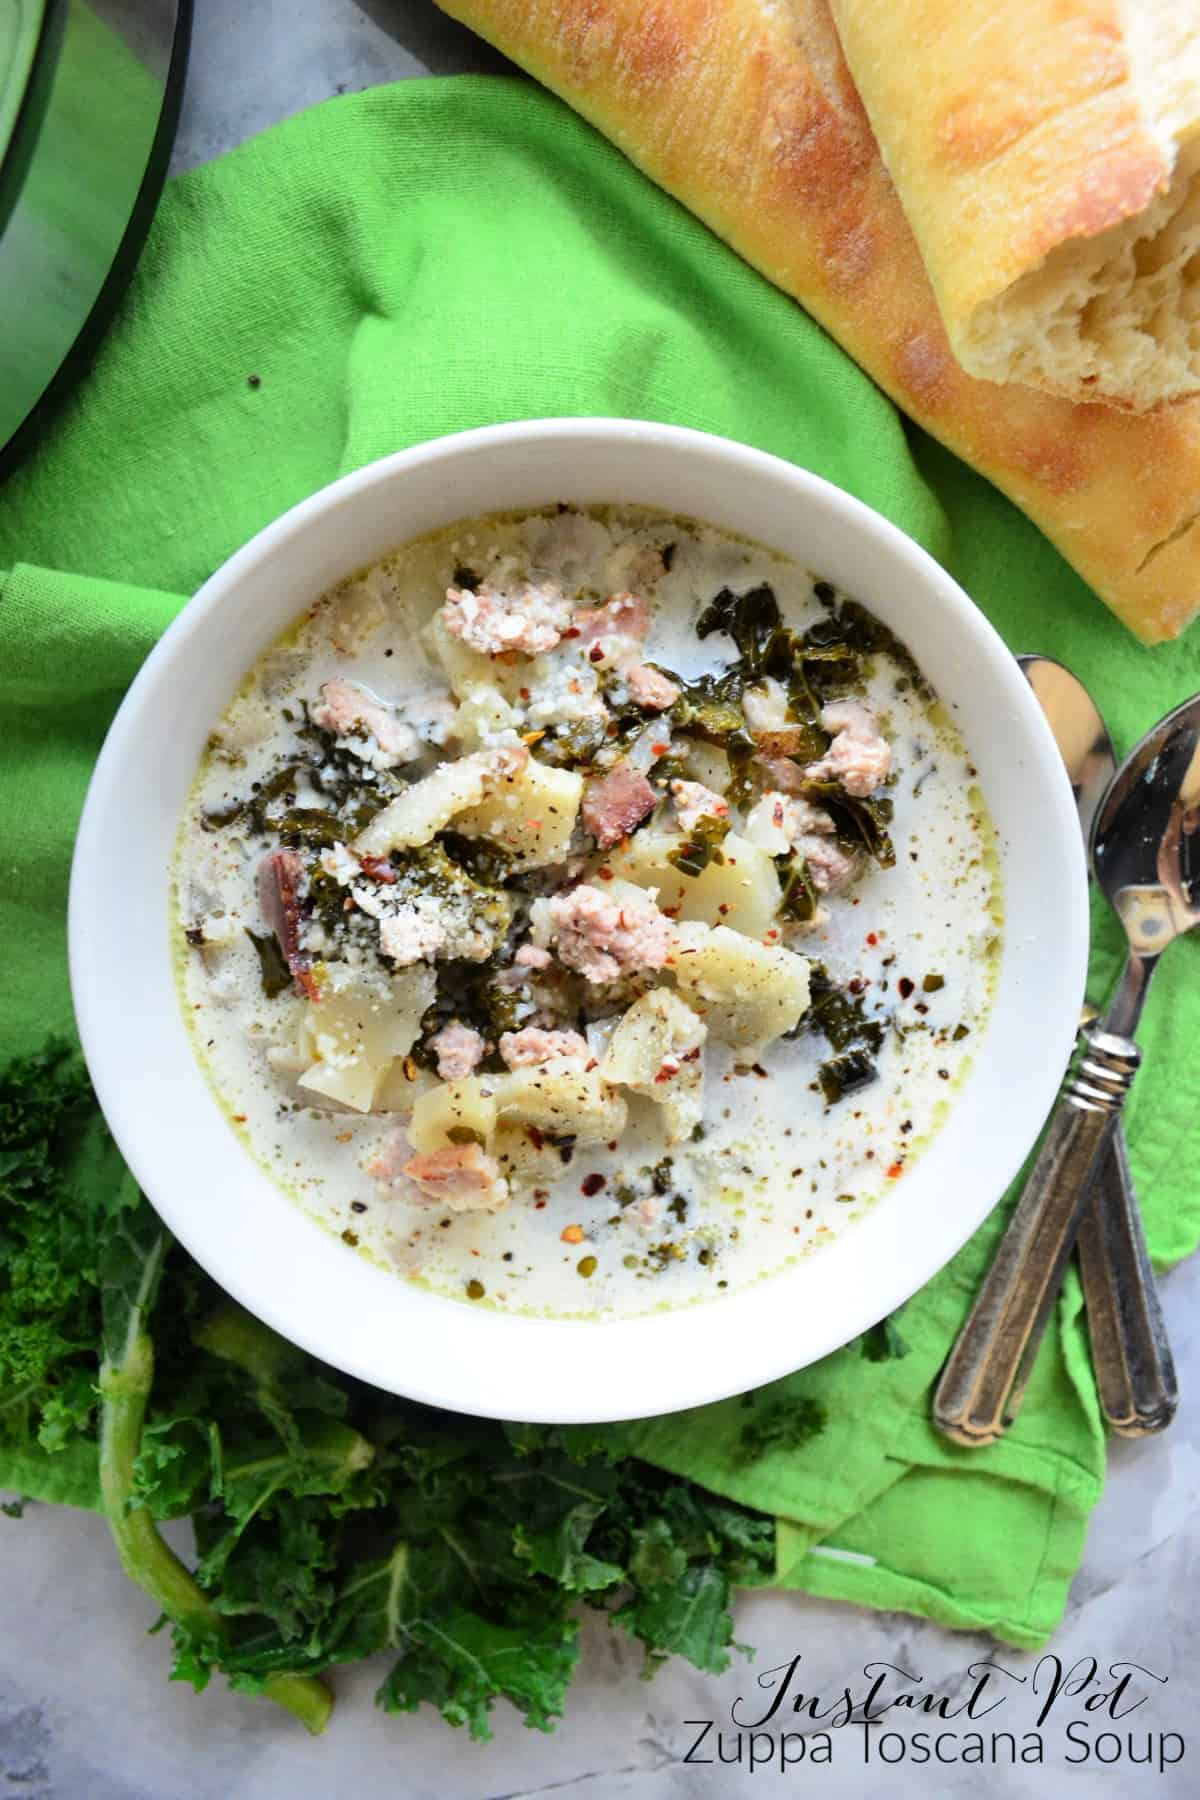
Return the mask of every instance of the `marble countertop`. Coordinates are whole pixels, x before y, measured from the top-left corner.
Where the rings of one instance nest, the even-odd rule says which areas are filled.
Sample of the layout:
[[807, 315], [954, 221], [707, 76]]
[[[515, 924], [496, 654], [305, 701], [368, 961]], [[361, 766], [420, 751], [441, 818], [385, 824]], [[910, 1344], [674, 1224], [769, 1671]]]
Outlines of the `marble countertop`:
[[[914, 1621], [774, 1593], [743, 1598], [737, 1635], [756, 1652], [715, 1680], [676, 1662], [644, 1684], [635, 1645], [593, 1620], [565, 1719], [552, 1737], [528, 1731], [507, 1708], [497, 1708], [493, 1743], [478, 1747], [428, 1714], [389, 1720], [370, 1703], [378, 1672], [368, 1667], [338, 1677], [335, 1723], [318, 1744], [264, 1703], [242, 1700], [217, 1684], [201, 1698], [164, 1680], [165, 1645], [147, 1635], [153, 1609], [122, 1575], [100, 1520], [39, 1506], [18, 1523], [0, 1519], [0, 1796], [20, 1800], [323, 1800], [343, 1793], [487, 1800], [559, 1792], [599, 1800], [628, 1796], [748, 1796], [805, 1783], [836, 1800], [877, 1792], [900, 1798], [1046, 1796], [1091, 1800], [1149, 1792], [1175, 1800], [1198, 1791], [1200, 1687], [1200, 1419], [1190, 1397], [1200, 1389], [1200, 1264], [1178, 1269], [1163, 1285], [1185, 1401], [1166, 1439], [1113, 1446], [1109, 1482], [1054, 1650], [1063, 1659], [1131, 1660], [1170, 1678], [1130, 1720], [1111, 1728], [1142, 1757], [1148, 1733], [1182, 1735], [1185, 1757], [1161, 1774], [1155, 1764], [1065, 1762], [1061, 1740], [1048, 1740], [1046, 1765], [864, 1764], [861, 1734], [839, 1734], [829, 1766], [749, 1764], [750, 1743], [743, 1738], [741, 1764], [717, 1761], [716, 1729], [727, 1758], [737, 1750], [730, 1709], [739, 1696], [761, 1716], [757, 1677], [801, 1654], [809, 1685], [829, 1693], [861, 1686], [865, 1662], [890, 1660], [944, 1692], [961, 1689], [967, 1664], [989, 1653], [989, 1642]], [[422, 73], [504, 68], [504, 61], [420, 0], [199, 0], [191, 70], [173, 167], [182, 170], [223, 152], [273, 122], [333, 94]], [[1037, 1659], [1004, 1652], [1005, 1664], [1028, 1675]], [[155, 0], [109, 0], [113, 10], [135, 13]], [[716, 1723], [689, 1761], [689, 1749], [708, 1719]]]

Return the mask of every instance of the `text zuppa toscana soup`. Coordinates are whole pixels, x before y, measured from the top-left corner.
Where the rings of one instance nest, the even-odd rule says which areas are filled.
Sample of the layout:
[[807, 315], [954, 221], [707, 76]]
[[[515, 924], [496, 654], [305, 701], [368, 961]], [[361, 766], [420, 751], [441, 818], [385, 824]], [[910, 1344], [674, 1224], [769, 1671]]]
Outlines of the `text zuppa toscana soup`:
[[479, 1303], [561, 1316], [627, 1313], [718, 1296], [778, 1270], [831, 1238], [883, 1194], [902, 1206], [904, 1174], [945, 1113], [986, 1020], [998, 955], [1000, 904], [985, 806], [959, 735], [906, 650], [870, 613], [789, 559], [698, 523], [631, 508], [560, 509], [471, 520], [413, 543], [327, 593], [254, 668], [212, 734], [181, 829], [175, 888], [182, 993], [200, 1059], [230, 1118], [262, 1166], [349, 1245], [437, 1291]]

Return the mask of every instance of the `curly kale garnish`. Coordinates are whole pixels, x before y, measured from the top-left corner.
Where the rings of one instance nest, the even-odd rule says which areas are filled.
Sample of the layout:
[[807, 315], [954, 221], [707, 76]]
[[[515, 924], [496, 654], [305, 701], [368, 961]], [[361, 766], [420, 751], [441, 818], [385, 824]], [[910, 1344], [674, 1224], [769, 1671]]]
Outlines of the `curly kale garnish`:
[[[168, 1236], [120, 1166], [96, 1113], [80, 1062], [62, 1046], [0, 1073], [0, 1395], [0, 1483], [103, 1510], [125, 1569], [171, 1624], [175, 1676], [199, 1688], [221, 1672], [240, 1693], [273, 1698], [314, 1731], [324, 1727], [333, 1699], [320, 1676], [340, 1664], [387, 1656], [377, 1700], [386, 1712], [409, 1713], [426, 1704], [483, 1739], [495, 1700], [506, 1697], [533, 1727], [546, 1730], [561, 1713], [578, 1654], [578, 1605], [597, 1605], [644, 1647], [649, 1667], [678, 1652], [713, 1674], [730, 1662], [733, 1587], [770, 1578], [774, 1567], [775, 1521], [621, 1453], [619, 1437], [603, 1429], [506, 1426], [435, 1411], [370, 1389], [291, 1346], [229, 1301]], [[191, 1518], [196, 1557], [191, 1568], [164, 1543], [160, 1520]]]
[[818, 1435], [827, 1423], [826, 1409], [820, 1402], [808, 1396], [768, 1402], [765, 1395], [751, 1393], [743, 1396], [742, 1404], [753, 1411], [753, 1416], [740, 1430], [738, 1445], [740, 1459], [747, 1462], [775, 1452], [798, 1449]]

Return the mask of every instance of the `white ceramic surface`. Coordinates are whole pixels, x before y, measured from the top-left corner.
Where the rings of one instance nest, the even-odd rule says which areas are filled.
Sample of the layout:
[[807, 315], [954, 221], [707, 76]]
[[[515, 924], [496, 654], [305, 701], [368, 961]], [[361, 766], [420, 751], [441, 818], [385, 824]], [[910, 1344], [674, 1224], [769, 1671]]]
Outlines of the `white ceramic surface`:
[[[81, 1037], [100, 1101], [127, 1162], [173, 1232], [231, 1294], [291, 1340], [373, 1384], [451, 1409], [528, 1420], [598, 1420], [664, 1413], [750, 1388], [823, 1356], [902, 1303], [950, 1258], [992, 1207], [1036, 1136], [1069, 1056], [1083, 990], [1087, 930], [1085, 876], [1070, 788], [1037, 703], [993, 629], [940, 567], [888, 523], [838, 490], [789, 464], [724, 440], [656, 424], [561, 419], [488, 428], [418, 447], [365, 468], [311, 497], [257, 536], [206, 583], [147, 660], [115, 720], [94, 774], [77, 842], [70, 903], [71, 978]], [[699, 517], [787, 552], [862, 600], [905, 640], [953, 713], [976, 763], [1001, 844], [1007, 917], [1000, 983], [990, 1023], [945, 1127], [899, 1188], [833, 1244], [775, 1279], [700, 1307], [604, 1324], [509, 1317], [412, 1288], [341, 1245], [271, 1183], [235, 1138], [192, 1054], [171, 971], [167, 876], [179, 819], [205, 739], [243, 673], [286, 624], [334, 580], [421, 533], [480, 512], [556, 502], [634, 501]]]

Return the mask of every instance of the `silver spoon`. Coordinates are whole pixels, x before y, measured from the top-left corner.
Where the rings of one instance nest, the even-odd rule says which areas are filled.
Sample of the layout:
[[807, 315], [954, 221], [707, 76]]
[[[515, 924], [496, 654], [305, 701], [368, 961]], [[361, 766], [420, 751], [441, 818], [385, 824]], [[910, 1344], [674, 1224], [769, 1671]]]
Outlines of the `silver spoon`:
[[[1118, 1119], [1109, 1151], [1102, 1158], [1081, 1223], [1076, 1246], [1085, 1301], [1092, 1357], [1101, 1408], [1113, 1432], [1135, 1438], [1163, 1430], [1174, 1417], [1179, 1400], [1176, 1373], [1132, 1179], [1122, 1125]], [[1113, 746], [1101, 716], [1084, 684], [1059, 662], [1046, 657], [1026, 656], [1017, 658], [1055, 736], [1074, 790], [1085, 846], [1089, 846], [1094, 816], [1117, 768]], [[1096, 1018], [1095, 1008], [1085, 1008], [1085, 1028]]]
[[1200, 700], [1199, 695], [1167, 716], [1143, 738], [1120, 767], [1095, 817], [1091, 856], [1097, 882], [1125, 927], [1129, 953], [1121, 981], [1100, 1026], [1089, 1035], [1082, 1059], [1064, 1087], [1035, 1164], [979, 1295], [942, 1374], [933, 1405], [941, 1428], [965, 1445], [993, 1442], [1014, 1416], [1069, 1257], [1092, 1180], [1100, 1166], [1140, 1059], [1134, 1036], [1150, 979], [1165, 948], [1200, 921]]

